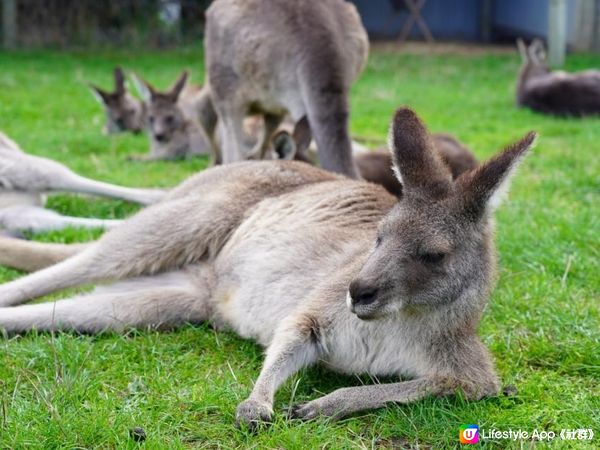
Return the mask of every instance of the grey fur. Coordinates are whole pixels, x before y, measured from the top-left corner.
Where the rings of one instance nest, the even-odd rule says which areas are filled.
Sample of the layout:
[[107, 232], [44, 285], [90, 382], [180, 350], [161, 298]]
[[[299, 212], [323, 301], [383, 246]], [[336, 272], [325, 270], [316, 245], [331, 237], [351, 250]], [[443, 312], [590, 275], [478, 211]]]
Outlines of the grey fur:
[[546, 114], [578, 116], [600, 114], [600, 70], [590, 70], [574, 73], [568, 73], [561, 71], [550, 71], [546, 63], [543, 43], [539, 40], [535, 40], [527, 47], [520, 38], [517, 43], [523, 63], [518, 74], [516, 96], [517, 105], [527, 107]]
[[0, 226], [12, 230], [24, 230], [39, 231], [63, 228], [67, 226], [94, 227], [110, 227], [115, 225], [117, 221], [75, 218], [62, 216], [42, 208], [45, 203], [45, 193], [58, 191], [88, 194], [117, 198], [144, 204], [155, 203], [165, 195], [165, 191], [149, 189], [139, 189], [119, 186], [90, 179], [77, 174], [58, 162], [24, 153], [15, 142], [0, 132]]
[[144, 126], [145, 118], [145, 107], [143, 103], [131, 95], [127, 90], [124, 72], [119, 66], [114, 69], [115, 87], [113, 92], [106, 91], [92, 84], [89, 85], [93, 95], [104, 107], [106, 118], [106, 123], [103, 130], [106, 134], [112, 134], [127, 131], [135, 133], [141, 132]]
[[[213, 105], [224, 131], [222, 160], [226, 163], [244, 160], [250, 155], [263, 155], [277, 126], [287, 112], [295, 122], [306, 114], [312, 125], [322, 165], [325, 169], [356, 177], [356, 171], [352, 159], [348, 123], [349, 112], [348, 91], [366, 63], [368, 51], [368, 39], [354, 5], [343, 0], [216, 0], [209, 8], [206, 15], [205, 52], [208, 84]], [[247, 113], [262, 113], [265, 117], [265, 135], [252, 150], [244, 144], [243, 119]]]
[[[411, 381], [341, 389], [293, 409], [296, 417], [308, 419], [321, 415], [338, 417], [391, 403], [408, 403], [430, 395], [449, 395], [460, 389], [469, 400], [498, 393], [499, 383], [489, 353], [477, 335], [477, 327], [496, 275], [491, 213], [512, 172], [534, 139], [531, 133], [489, 161], [453, 179], [433, 149], [430, 137], [412, 110], [400, 109], [393, 120], [390, 142], [396, 167], [403, 179], [404, 193], [400, 201], [375, 184], [347, 179], [297, 161], [246, 162], [213, 168], [194, 176], [169, 193], [164, 202], [146, 208], [87, 247], [55, 265], [0, 286], [0, 327], [10, 333], [60, 329], [96, 332], [106, 329], [122, 330], [128, 327], [172, 327], [188, 321], [207, 321], [233, 329], [242, 337], [253, 339], [267, 348], [264, 366], [248, 399], [238, 406], [237, 422], [251, 426], [272, 418], [273, 396], [283, 381], [303, 367], [319, 363], [342, 373], [411, 377]], [[58, 290], [101, 281], [112, 283], [88, 295], [56, 302], [11, 307]]]
[[[151, 160], [166, 160], [179, 159], [196, 155], [214, 155], [213, 145], [203, 126], [208, 128], [211, 115], [212, 105], [207, 100], [206, 89], [187, 84], [188, 72], [184, 71], [170, 89], [164, 92], [159, 91], [138, 76], [134, 75], [135, 84], [143, 99], [146, 113], [145, 118], [145, 126], [150, 144], [150, 154], [140, 157], [136, 157], [132, 159]], [[200, 120], [204, 121], [202, 127]]]

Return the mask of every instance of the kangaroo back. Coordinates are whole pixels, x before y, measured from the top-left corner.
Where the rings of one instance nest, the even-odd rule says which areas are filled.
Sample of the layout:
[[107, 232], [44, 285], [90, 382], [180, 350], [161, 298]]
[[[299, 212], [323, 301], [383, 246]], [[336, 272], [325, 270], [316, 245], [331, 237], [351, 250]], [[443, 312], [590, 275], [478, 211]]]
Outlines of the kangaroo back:
[[523, 63], [519, 72], [517, 83], [517, 104], [546, 114], [580, 116], [587, 115], [600, 114], [600, 70], [591, 70], [570, 74], [563, 72], [550, 72], [545, 60], [545, 52], [541, 41], [535, 39], [528, 47], [519, 38], [518, 45]]

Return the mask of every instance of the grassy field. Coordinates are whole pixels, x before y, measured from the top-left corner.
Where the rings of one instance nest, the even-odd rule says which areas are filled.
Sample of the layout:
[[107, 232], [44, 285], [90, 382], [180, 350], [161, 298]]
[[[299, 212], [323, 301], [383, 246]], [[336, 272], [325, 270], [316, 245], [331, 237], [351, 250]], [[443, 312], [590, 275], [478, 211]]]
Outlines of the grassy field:
[[[322, 420], [306, 423], [285, 421], [283, 413], [289, 404], [319, 396], [345, 385], [371, 382], [368, 378], [344, 378], [319, 368], [304, 371], [284, 385], [276, 397], [276, 423], [255, 436], [233, 427], [235, 406], [248, 395], [262, 363], [262, 349], [229, 333], [216, 333], [208, 327], [188, 327], [173, 333], [132, 331], [125, 335], [78, 336], [71, 334], [33, 334], [0, 341], [0, 448], [136, 448], [128, 430], [140, 425], [147, 433], [144, 449], [183, 448], [458, 448], [458, 427], [471, 422], [483, 428], [560, 431], [565, 428], [594, 428], [595, 442], [486, 441], [485, 448], [593, 448], [600, 440], [600, 383], [599, 256], [600, 119], [570, 120], [546, 117], [513, 107], [514, 78], [519, 64], [517, 53], [434, 55], [373, 50], [367, 69], [352, 91], [352, 133], [375, 145], [384, 143], [392, 111], [401, 104], [412, 105], [434, 131], [452, 132], [483, 159], [532, 128], [540, 133], [539, 144], [518, 173], [509, 199], [497, 213], [497, 241], [500, 263], [499, 280], [479, 332], [493, 353], [503, 384], [515, 386], [519, 393], [470, 403], [460, 398], [428, 399], [409, 406], [393, 406], [337, 422]], [[203, 81], [200, 49], [194, 48], [165, 52], [137, 52], [70, 53], [46, 52], [0, 53], [0, 128], [33, 154], [51, 157], [88, 176], [130, 186], [172, 186], [206, 166], [206, 160], [166, 163], [127, 162], [126, 155], [145, 152], [148, 146], [145, 136], [102, 136], [103, 113], [84, 85], [90, 80], [108, 88], [115, 63], [137, 71], [161, 88], [170, 84], [182, 68], [192, 68], [194, 81]], [[63, 214], [117, 219], [133, 213], [137, 208], [124, 202], [58, 195], [50, 198], [49, 206]], [[70, 230], [34, 236], [40, 240], [58, 242], [85, 241], [99, 236], [99, 231]], [[568, 57], [568, 71], [600, 66], [600, 57], [577, 55]], [[19, 277], [19, 272], [0, 267], [0, 283]]]

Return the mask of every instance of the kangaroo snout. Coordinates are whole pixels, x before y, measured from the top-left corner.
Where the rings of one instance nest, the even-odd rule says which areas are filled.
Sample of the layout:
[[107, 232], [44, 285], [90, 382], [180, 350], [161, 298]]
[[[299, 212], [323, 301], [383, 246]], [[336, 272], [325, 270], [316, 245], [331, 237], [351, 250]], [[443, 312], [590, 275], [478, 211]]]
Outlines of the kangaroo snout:
[[154, 135], [155, 139], [159, 142], [165, 142], [167, 139], [167, 137], [165, 133], [155, 133]]
[[353, 313], [357, 313], [357, 310], [372, 304], [377, 300], [379, 288], [367, 282], [356, 279], [350, 283], [347, 299], [348, 307]]

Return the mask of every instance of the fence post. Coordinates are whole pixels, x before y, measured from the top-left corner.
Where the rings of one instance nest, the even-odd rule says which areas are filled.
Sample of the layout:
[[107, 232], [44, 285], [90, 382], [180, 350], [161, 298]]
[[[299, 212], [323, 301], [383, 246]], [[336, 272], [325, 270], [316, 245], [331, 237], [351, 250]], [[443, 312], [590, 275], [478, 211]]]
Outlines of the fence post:
[[567, 38], [566, 33], [567, 18], [566, 9], [566, 4], [565, 0], [550, 0], [549, 10], [548, 35], [549, 59], [550, 66], [562, 66], [565, 60], [566, 46], [566, 42]]
[[7, 49], [12, 49], [16, 47], [17, 41], [17, 0], [2, 0], [2, 18], [3, 40], [3, 46]]

